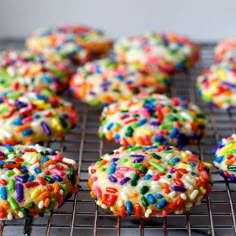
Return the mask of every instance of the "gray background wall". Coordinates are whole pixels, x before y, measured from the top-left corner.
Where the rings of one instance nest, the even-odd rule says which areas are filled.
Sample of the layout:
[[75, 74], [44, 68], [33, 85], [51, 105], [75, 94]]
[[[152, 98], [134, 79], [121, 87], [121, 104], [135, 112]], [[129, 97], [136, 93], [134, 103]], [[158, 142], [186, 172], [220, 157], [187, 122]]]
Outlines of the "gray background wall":
[[190, 36], [195, 40], [208, 41], [215, 41], [231, 35], [236, 35], [236, 0], [154, 0], [0, 0], [0, 38], [13, 37], [26, 37], [31, 31], [40, 26], [68, 23], [81, 23], [100, 28], [104, 30], [113, 37], [118, 37], [124, 35], [137, 34], [147, 30], [166, 31], [173, 31]]

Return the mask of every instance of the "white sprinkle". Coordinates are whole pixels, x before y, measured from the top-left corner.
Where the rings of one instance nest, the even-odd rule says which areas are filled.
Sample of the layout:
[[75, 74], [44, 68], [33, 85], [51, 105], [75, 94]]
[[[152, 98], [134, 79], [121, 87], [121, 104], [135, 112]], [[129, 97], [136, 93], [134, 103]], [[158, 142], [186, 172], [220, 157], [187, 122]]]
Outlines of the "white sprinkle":
[[176, 193], [177, 192], [173, 191], [168, 194], [168, 195], [172, 198], [176, 196]]
[[9, 179], [8, 176], [7, 176], [4, 174], [3, 173], [0, 177], [0, 179], [8, 180]]
[[106, 209], [107, 209], [107, 206], [105, 204], [101, 204], [101, 208]]
[[60, 195], [63, 195], [63, 191], [62, 188], [59, 192]]
[[183, 210], [179, 210], [175, 211], [175, 214], [182, 214], [183, 212]]
[[182, 193], [181, 192], [180, 197], [184, 200], [188, 199], [187, 198], [186, 194]]
[[152, 212], [152, 210], [151, 209], [147, 209], [145, 213], [145, 217], [148, 218]]
[[120, 199], [117, 203], [118, 206], [121, 207], [123, 206], [123, 201], [121, 200]]
[[166, 155], [165, 159], [170, 160], [173, 156], [174, 155], [170, 153]]
[[194, 200], [198, 194], [200, 192], [197, 190], [193, 190], [189, 197], [191, 200]]
[[12, 134], [3, 129], [0, 129], [0, 132], [3, 137], [6, 137], [10, 139], [12, 136]]
[[12, 159], [16, 156], [15, 155], [11, 153], [12, 154], [8, 154], [8, 159]]
[[75, 165], [76, 165], [76, 161], [75, 160], [64, 157], [62, 160], [63, 162], [68, 164]]
[[9, 212], [7, 216], [8, 221], [9, 220], [12, 220], [13, 218], [12, 214]]
[[120, 194], [122, 199], [126, 202], [128, 199], [127, 195], [123, 192]]
[[194, 205], [190, 202], [189, 202], [185, 204], [186, 209], [189, 209]]
[[19, 219], [20, 218], [23, 218], [24, 216], [24, 214], [20, 211], [18, 214]]
[[41, 209], [43, 208], [44, 204], [45, 203], [41, 200], [38, 204], [38, 208]]
[[54, 169], [55, 167], [56, 169], [56, 165], [49, 165], [48, 168], [50, 170]]

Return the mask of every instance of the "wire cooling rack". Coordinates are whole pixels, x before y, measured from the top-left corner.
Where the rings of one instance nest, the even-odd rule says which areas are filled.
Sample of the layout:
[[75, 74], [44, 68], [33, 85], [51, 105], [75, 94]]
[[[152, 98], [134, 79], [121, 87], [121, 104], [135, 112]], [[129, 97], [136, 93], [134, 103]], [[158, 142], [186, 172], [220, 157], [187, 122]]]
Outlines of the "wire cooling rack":
[[[96, 133], [99, 125], [99, 116], [101, 111], [98, 108], [90, 107], [84, 104], [80, 103], [75, 99], [65, 95], [78, 109], [80, 121], [75, 129], [66, 138], [63, 143], [50, 143], [49, 146], [59, 149], [64, 152], [67, 157], [75, 159], [78, 163], [79, 169], [81, 190], [58, 209], [49, 216], [33, 219], [6, 221], [1, 222], [0, 229], [0, 235], [17, 235], [38, 236], [44, 235], [59, 236], [96, 235], [109, 236], [118, 235], [127, 236], [133, 234], [143, 236], [166, 235], [191, 235], [195, 236], [206, 235], [236, 235], [235, 213], [234, 210], [236, 202], [236, 186], [226, 181], [218, 175], [215, 169], [211, 170], [214, 182], [213, 190], [208, 199], [204, 200], [201, 205], [194, 207], [189, 214], [175, 215], [171, 215], [164, 218], [153, 218], [142, 220], [138, 219], [133, 216], [122, 218], [111, 215], [109, 211], [97, 207], [89, 195], [89, 190], [87, 186], [87, 181], [88, 175], [87, 170], [89, 165], [96, 160], [102, 154], [110, 151], [118, 146], [114, 144], [99, 140]], [[217, 141], [223, 137], [227, 137], [236, 131], [236, 111], [227, 112], [214, 108], [210, 108], [199, 99], [196, 95], [195, 83], [196, 77], [203, 69], [213, 63], [213, 44], [201, 44], [202, 48], [202, 58], [201, 62], [188, 72], [183, 74], [179, 74], [173, 77], [171, 90], [172, 96], [181, 96], [190, 100], [200, 106], [207, 116], [208, 126], [207, 134], [199, 144], [194, 146], [188, 146], [187, 148], [200, 156], [202, 160], [212, 162], [213, 158], [212, 150], [216, 147]], [[0, 49], [11, 48], [18, 48], [22, 47], [22, 41], [1, 40], [0, 43]]]

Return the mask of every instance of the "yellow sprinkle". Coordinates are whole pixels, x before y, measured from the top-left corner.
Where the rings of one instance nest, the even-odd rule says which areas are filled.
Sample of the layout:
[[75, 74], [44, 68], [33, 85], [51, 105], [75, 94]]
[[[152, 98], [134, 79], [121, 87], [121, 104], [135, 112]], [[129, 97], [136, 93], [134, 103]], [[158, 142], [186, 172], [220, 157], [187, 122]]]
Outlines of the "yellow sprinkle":
[[212, 166], [212, 164], [208, 162], [203, 162], [203, 163], [206, 167], [211, 168]]
[[144, 134], [149, 136], [153, 133], [150, 131], [142, 128], [138, 128], [137, 127], [136, 132], [139, 137], [140, 134]]
[[225, 71], [220, 69], [219, 70], [218, 68], [217, 73], [220, 78], [220, 79], [225, 80], [227, 79], [227, 76]]
[[205, 195], [206, 191], [201, 185], [200, 190], [203, 195]]
[[219, 155], [223, 155], [234, 147], [235, 147], [235, 144], [230, 144], [224, 147], [219, 151]]
[[181, 154], [181, 155], [183, 158], [187, 157], [187, 154], [186, 153], [182, 151]]
[[113, 213], [115, 209], [115, 208], [113, 205], [111, 208], [110, 206], [110, 209]]
[[192, 169], [193, 168], [189, 165], [184, 163], [181, 163], [177, 166], [185, 169], [190, 168]]
[[33, 192], [32, 192], [30, 197], [32, 198], [30, 199], [34, 199], [40, 194], [41, 190], [40, 188], [35, 188], [37, 189], [33, 190]]
[[58, 119], [55, 118], [51, 120], [51, 124], [52, 128], [53, 128], [60, 132], [61, 130], [62, 132], [63, 128], [60, 123]]
[[46, 109], [51, 108], [51, 104], [50, 103], [46, 103], [42, 100], [37, 100], [32, 102], [34, 103], [32, 104], [36, 105], [37, 108], [41, 108]]
[[21, 171], [19, 169], [15, 168], [14, 167], [13, 172], [17, 175], [22, 175]]

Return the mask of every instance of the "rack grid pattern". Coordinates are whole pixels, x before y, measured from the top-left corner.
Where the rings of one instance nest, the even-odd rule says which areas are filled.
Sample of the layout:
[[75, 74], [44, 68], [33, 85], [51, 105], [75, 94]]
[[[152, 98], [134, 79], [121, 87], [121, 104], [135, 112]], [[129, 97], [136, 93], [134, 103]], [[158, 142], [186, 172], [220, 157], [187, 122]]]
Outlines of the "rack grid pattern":
[[[99, 125], [99, 116], [101, 111], [99, 108], [91, 107], [79, 102], [68, 94], [63, 96], [72, 102], [78, 109], [78, 113], [80, 120], [76, 128], [67, 136], [63, 142], [52, 142], [47, 145], [62, 150], [67, 157], [75, 159], [78, 163], [79, 169], [81, 190], [69, 200], [65, 204], [50, 215], [41, 218], [10, 221], [2, 221], [0, 225], [0, 235], [25, 235], [29, 236], [42, 235], [61, 236], [68, 235], [72, 236], [79, 235], [100, 235], [105, 236], [116, 235], [120, 235], [124, 236], [134, 234], [143, 236], [164, 235], [223, 235], [236, 235], [235, 211], [236, 185], [228, 182], [218, 175], [216, 170], [212, 168], [212, 174], [214, 182], [213, 190], [208, 199], [204, 200], [201, 205], [194, 207], [190, 213], [179, 215], [171, 215], [164, 218], [137, 219], [133, 216], [122, 218], [111, 215], [109, 211], [97, 207], [89, 195], [89, 190], [87, 186], [87, 181], [88, 175], [87, 170], [89, 165], [96, 160], [102, 154], [119, 147], [115, 144], [100, 140], [97, 136], [97, 129]], [[181, 96], [199, 105], [206, 114], [208, 123], [208, 129], [207, 134], [199, 144], [186, 147], [188, 149], [199, 155], [205, 161], [212, 162], [213, 158], [212, 150], [216, 147], [217, 141], [222, 138], [230, 135], [236, 131], [236, 110], [228, 112], [215, 108], [210, 108], [199, 99], [196, 95], [195, 81], [198, 74], [206, 67], [213, 63], [213, 50], [214, 44], [201, 44], [202, 48], [202, 57], [201, 62], [188, 72], [173, 76], [172, 81], [171, 92], [172, 96]], [[22, 41], [1, 40], [0, 43], [0, 50], [7, 48], [22, 48]]]

